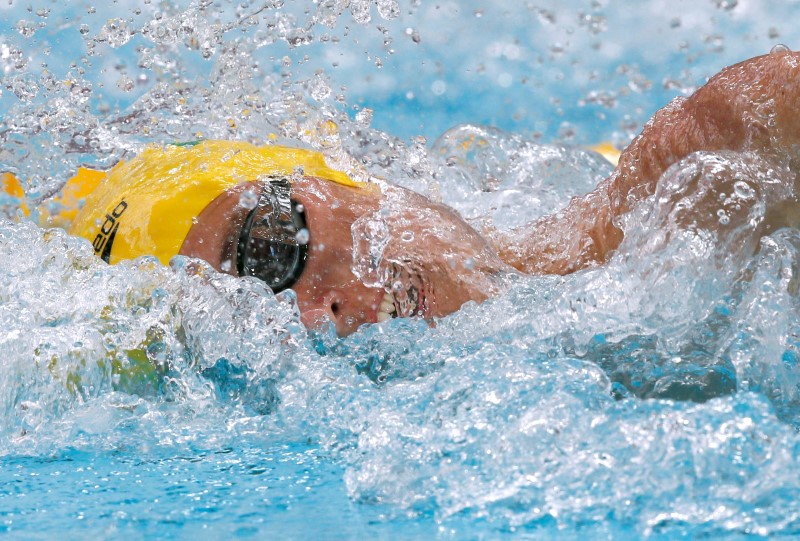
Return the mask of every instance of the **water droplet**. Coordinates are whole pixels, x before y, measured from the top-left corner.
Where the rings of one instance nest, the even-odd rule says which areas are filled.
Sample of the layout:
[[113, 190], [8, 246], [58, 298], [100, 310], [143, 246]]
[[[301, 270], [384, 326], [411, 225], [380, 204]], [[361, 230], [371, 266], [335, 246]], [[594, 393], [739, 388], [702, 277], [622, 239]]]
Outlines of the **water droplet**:
[[746, 182], [742, 181], [737, 181], [734, 185], [734, 193], [738, 198], [743, 199], [750, 199], [755, 197], [755, 191], [751, 185]]
[[100, 34], [107, 42], [113, 48], [119, 47], [127, 43], [133, 37], [133, 33], [129, 30], [127, 22], [122, 19], [110, 19], [101, 30]]
[[229, 259], [225, 259], [227, 260], [222, 261], [220, 265], [220, 269], [224, 272], [230, 272], [230, 271], [232, 267], [232, 261]]
[[310, 231], [306, 228], [301, 228], [295, 236], [296, 239], [299, 243], [304, 245], [309, 243], [310, 237]]
[[410, 27], [405, 29], [405, 34], [411, 38], [414, 43], [419, 43], [421, 42], [421, 38], [420, 33], [416, 30]]
[[738, 0], [715, 0], [716, 7], [725, 10], [731, 10], [737, 7], [738, 3]]
[[565, 141], [570, 141], [574, 139], [577, 133], [575, 126], [568, 122], [562, 122], [559, 127], [558, 134], [561, 139]]
[[400, 13], [400, 9], [397, 0], [378, 0], [376, 2], [378, 11], [381, 17], [387, 20], [391, 20], [397, 18]]
[[373, 114], [373, 110], [369, 108], [364, 108], [355, 115], [356, 122], [360, 127], [364, 128], [368, 128], [372, 122]]
[[19, 20], [15, 26], [18, 32], [23, 36], [27, 38], [33, 36], [36, 30], [35, 24], [26, 20]]
[[413, 232], [408, 230], [405, 230], [401, 235], [401, 240], [404, 242], [410, 242], [414, 240], [415, 236]]
[[366, 24], [370, 22], [371, 18], [371, 0], [352, 0], [350, 6], [352, 16], [355, 21], [360, 24]]
[[777, 44], [770, 49], [770, 54], [785, 54], [791, 52], [790, 48], [784, 44]]
[[324, 73], [318, 72], [309, 83], [311, 96], [317, 101], [322, 101], [329, 97], [331, 93], [331, 88]]
[[296, 204], [296, 207], [295, 207], [298, 213], [303, 213], [305, 209], [303, 204]]
[[121, 90], [125, 92], [130, 92], [135, 87], [134, 82], [128, 75], [123, 75], [117, 82], [116, 86]]
[[250, 190], [244, 190], [240, 195], [239, 202], [239, 206], [245, 209], [250, 210], [254, 209], [258, 203], [258, 195], [254, 191]]

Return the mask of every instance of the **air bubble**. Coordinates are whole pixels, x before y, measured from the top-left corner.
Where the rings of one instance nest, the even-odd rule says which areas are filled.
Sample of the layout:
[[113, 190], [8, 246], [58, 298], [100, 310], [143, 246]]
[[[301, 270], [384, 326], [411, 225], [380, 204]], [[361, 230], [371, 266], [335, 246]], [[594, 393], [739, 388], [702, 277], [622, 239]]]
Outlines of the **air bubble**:
[[408, 230], [405, 230], [401, 235], [401, 240], [404, 242], [411, 242], [414, 240], [415, 236], [413, 232]]
[[222, 261], [220, 265], [220, 268], [223, 272], [228, 273], [232, 268], [232, 261], [229, 259], [225, 259], [227, 260]]

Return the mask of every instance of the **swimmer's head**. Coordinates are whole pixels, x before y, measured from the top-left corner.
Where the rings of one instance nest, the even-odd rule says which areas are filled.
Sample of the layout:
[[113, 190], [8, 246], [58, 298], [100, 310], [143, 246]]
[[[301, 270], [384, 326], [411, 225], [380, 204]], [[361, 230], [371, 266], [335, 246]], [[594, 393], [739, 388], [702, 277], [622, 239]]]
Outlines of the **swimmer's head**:
[[[503, 265], [483, 238], [451, 209], [389, 183], [360, 184], [326, 166], [321, 155], [304, 150], [226, 142], [205, 142], [189, 147], [149, 148], [136, 158], [115, 168], [105, 182], [88, 198], [71, 231], [92, 241], [98, 254], [111, 263], [144, 255], [155, 255], [165, 264], [177, 254], [204, 260], [217, 270], [237, 276], [250, 275], [262, 279], [275, 290], [289, 287], [294, 291], [302, 322], [312, 328], [330, 320], [341, 337], [353, 332], [361, 325], [395, 317], [417, 316], [429, 320], [452, 313], [467, 301], [482, 301], [495, 291], [495, 277]], [[277, 224], [279, 238], [258, 236], [255, 225]], [[272, 222], [261, 212], [271, 206], [279, 208]], [[308, 241], [303, 253], [290, 239], [293, 235], [298, 242]], [[253, 245], [249, 254], [247, 240], [255, 237], [264, 243]], [[302, 235], [303, 222], [294, 220], [302, 211], [307, 235]], [[363, 270], [379, 264], [381, 268], [370, 270], [367, 283]]]
[[164, 264], [179, 253], [197, 218], [209, 204], [225, 192], [245, 183], [284, 186], [297, 174], [321, 178], [346, 186], [360, 186], [345, 174], [327, 167], [321, 154], [306, 150], [276, 146], [256, 146], [245, 142], [223, 141], [204, 141], [197, 143], [146, 148], [140, 155], [114, 168], [96, 190], [88, 196], [70, 228], [71, 233], [88, 239], [99, 256], [110, 264], [145, 255], [154, 255]]

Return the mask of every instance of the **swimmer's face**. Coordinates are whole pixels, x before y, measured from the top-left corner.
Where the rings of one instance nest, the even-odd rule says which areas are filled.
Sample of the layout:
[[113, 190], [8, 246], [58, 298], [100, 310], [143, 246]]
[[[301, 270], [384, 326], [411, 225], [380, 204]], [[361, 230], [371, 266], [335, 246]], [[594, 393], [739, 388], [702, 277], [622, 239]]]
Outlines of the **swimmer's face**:
[[[303, 324], [312, 329], [330, 320], [340, 336], [349, 335], [364, 323], [375, 323], [393, 317], [422, 317], [428, 320], [455, 312], [467, 301], [483, 301], [495, 291], [494, 275], [504, 266], [484, 239], [452, 210], [411, 192], [397, 188], [353, 188], [314, 178], [302, 178], [291, 183], [291, 198], [302, 206], [310, 236], [307, 259], [302, 273], [291, 289], [295, 290]], [[236, 253], [240, 232], [249, 210], [239, 204], [242, 191], [260, 189], [254, 182], [232, 188], [217, 198], [201, 213], [182, 246], [180, 254], [205, 260], [218, 270], [236, 275]]]

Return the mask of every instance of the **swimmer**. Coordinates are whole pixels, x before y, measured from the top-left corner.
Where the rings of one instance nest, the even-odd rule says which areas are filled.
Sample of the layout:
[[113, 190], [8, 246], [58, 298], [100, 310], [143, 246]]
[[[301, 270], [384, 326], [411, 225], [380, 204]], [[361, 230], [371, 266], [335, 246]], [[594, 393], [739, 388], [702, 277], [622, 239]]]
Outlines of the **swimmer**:
[[[469, 301], [481, 302], [499, 291], [501, 277], [510, 272], [564, 274], [604, 263], [624, 236], [615, 220], [654, 192], [666, 168], [697, 151], [733, 151], [753, 153], [766, 163], [800, 172], [795, 149], [800, 145], [800, 54], [780, 49], [724, 69], [688, 98], [677, 98], [657, 113], [623, 152], [613, 174], [588, 194], [573, 199], [564, 210], [509, 232], [475, 230], [453, 210], [410, 191], [384, 183], [362, 184], [326, 166], [322, 157], [313, 152], [274, 146], [257, 147], [248, 143], [207, 141], [187, 146], [150, 147], [131, 161], [118, 165], [88, 197], [69, 230], [91, 241], [98, 255], [111, 263], [142, 255], [155, 255], [165, 264], [176, 254], [202, 259], [221, 272], [261, 279], [276, 292], [289, 288], [295, 292], [303, 323], [311, 328], [331, 320], [340, 336], [348, 335], [362, 325], [397, 317], [415, 316], [431, 320], [448, 315]], [[757, 226], [762, 234], [793, 222], [795, 211], [772, 217]], [[372, 223], [385, 228], [373, 234], [385, 243], [380, 254], [372, 253], [364, 236]], [[794, 185], [788, 199], [798, 209]], [[366, 277], [370, 264], [381, 267]]]

